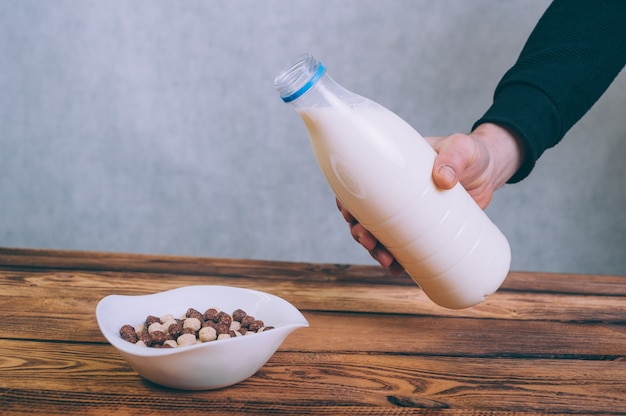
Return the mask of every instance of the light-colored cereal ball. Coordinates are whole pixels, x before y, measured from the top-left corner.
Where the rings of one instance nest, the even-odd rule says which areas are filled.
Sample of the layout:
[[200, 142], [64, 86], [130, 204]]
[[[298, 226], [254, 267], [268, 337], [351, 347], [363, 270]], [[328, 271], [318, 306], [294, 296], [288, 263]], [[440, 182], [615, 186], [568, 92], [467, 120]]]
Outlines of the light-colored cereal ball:
[[166, 314], [161, 317], [160, 318], [161, 322], [167, 322], [165, 321], [175, 320], [174, 316], [171, 314]]
[[166, 340], [163, 344], [164, 347], [170, 346], [168, 347], [176, 348], [178, 345], [176, 341], [174, 340]]
[[238, 331], [234, 331], [236, 337], [243, 336], [243, 335], [242, 333]]
[[180, 335], [177, 339], [177, 342], [178, 346], [183, 346], [192, 345], [196, 343], [196, 338], [194, 334], [191, 334], [188, 333]]
[[136, 333], [139, 334], [143, 332], [145, 328], [145, 326], [142, 322], [142, 324], [139, 324], [134, 327]]
[[186, 318], [183, 324], [183, 328], [190, 328], [194, 330], [194, 331], [198, 331], [201, 327], [202, 323], [201, 322], [198, 318]]
[[145, 341], [139, 341], [135, 343], [135, 345], [143, 347], [147, 347], [147, 345], [143, 342]]
[[248, 331], [243, 335], [247, 336], [252, 335], [257, 333], [253, 331], [252, 331]]
[[229, 329], [233, 331], [239, 331], [241, 327], [241, 323], [235, 320], [233, 320], [231, 324]]
[[216, 339], [217, 339], [217, 335], [216, 331], [213, 327], [207, 326], [208, 327], [203, 327], [199, 332], [199, 338], [201, 342], [205, 342], [212, 341]]
[[219, 340], [231, 338], [231, 335], [226, 333], [222, 333], [224, 334], [220, 334], [217, 338]]
[[174, 319], [169, 319], [164, 321], [163, 320], [162, 329], [163, 327], [163, 332], [167, 333], [169, 328], [171, 325], [176, 323], [176, 320]]
[[147, 332], [152, 333], [156, 331], [164, 332], [163, 328], [161, 324], [157, 322], [153, 322], [149, 327]]

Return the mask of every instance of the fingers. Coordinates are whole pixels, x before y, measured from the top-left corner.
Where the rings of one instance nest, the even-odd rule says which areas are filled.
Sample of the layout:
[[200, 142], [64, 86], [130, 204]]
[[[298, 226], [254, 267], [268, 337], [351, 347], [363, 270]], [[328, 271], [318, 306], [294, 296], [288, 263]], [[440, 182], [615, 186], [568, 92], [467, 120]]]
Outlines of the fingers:
[[404, 268], [397, 262], [393, 256], [385, 247], [378, 243], [374, 249], [369, 251], [369, 253], [380, 265], [389, 269], [393, 275], [398, 275], [404, 272]]
[[338, 199], [336, 199], [336, 204], [342, 215], [346, 221], [350, 226], [350, 231], [353, 238], [358, 242], [367, 250], [371, 252], [375, 249], [378, 244], [377, 239], [368, 231], [346, 210]]
[[350, 224], [356, 223], [356, 219], [345, 209], [337, 197], [336, 199], [336, 203], [337, 207], [342, 214], [342, 215], [346, 222]]
[[394, 260], [394, 261], [389, 268], [390, 271], [392, 275], [399, 275], [403, 273], [404, 273], [405, 270], [398, 262]]
[[359, 223], [355, 222], [356, 223], [351, 224], [350, 229], [352, 235], [355, 240], [359, 243], [367, 250], [371, 252], [376, 249], [379, 244], [376, 238]]
[[350, 231], [353, 238], [365, 248], [373, 258], [377, 261], [384, 267], [389, 268], [392, 274], [397, 275], [402, 273], [404, 269], [395, 259], [391, 253], [368, 231], [346, 210], [338, 199], [335, 200], [338, 208], [341, 212], [343, 217], [350, 226]]

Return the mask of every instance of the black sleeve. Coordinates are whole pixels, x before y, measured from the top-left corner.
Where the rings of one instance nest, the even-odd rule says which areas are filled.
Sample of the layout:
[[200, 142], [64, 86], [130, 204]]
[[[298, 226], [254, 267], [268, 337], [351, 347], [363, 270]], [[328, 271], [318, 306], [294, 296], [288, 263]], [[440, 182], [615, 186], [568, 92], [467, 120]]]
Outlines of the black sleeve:
[[495, 90], [493, 103], [483, 117], [474, 124], [474, 128], [480, 124], [487, 122], [495, 123], [508, 129], [519, 137], [525, 147], [525, 158], [519, 171], [508, 182], [518, 182], [528, 175], [543, 152], [558, 143], [569, 129], [587, 112], [606, 90], [626, 63], [626, 0], [555, 0], [548, 8], [529, 37], [515, 64], [503, 77]]

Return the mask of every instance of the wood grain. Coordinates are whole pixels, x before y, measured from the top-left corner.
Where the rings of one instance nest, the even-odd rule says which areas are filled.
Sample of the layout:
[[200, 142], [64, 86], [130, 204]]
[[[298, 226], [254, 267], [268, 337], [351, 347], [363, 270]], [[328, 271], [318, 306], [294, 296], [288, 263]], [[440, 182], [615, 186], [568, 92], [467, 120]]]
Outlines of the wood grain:
[[[430, 302], [407, 276], [391, 276], [380, 267], [153, 256], [126, 254], [0, 249], [0, 400], [0, 411], [3, 415], [32, 414], [104, 415], [117, 414], [239, 414], [325, 414], [370, 415], [427, 414], [469, 415], [584, 414], [626, 414], [626, 290], [621, 276], [571, 275], [512, 272], [502, 289], [474, 308], [457, 311], [440, 308]], [[311, 326], [292, 333], [270, 360], [256, 375], [237, 385], [216, 391], [192, 392], [171, 390], [149, 383], [137, 375], [104, 339], [95, 324], [95, 305], [106, 294], [143, 294], [194, 284], [224, 284], [261, 290], [282, 296], [303, 311]]]
[[[0, 381], [0, 396], [5, 404], [29, 390], [45, 392], [39, 399], [49, 400], [51, 395], [66, 399], [80, 384], [82, 390], [90, 393], [87, 400], [106, 402], [105, 398], [114, 395], [116, 400], [140, 407], [155, 406], [162, 411], [172, 410], [170, 406], [194, 409], [198, 401], [210, 401], [213, 407], [221, 404], [226, 411], [234, 402], [239, 407], [249, 405], [250, 395], [255, 395], [254, 403], [288, 408], [297, 399], [300, 404], [335, 406], [411, 407], [443, 409], [463, 408], [496, 410], [535, 411], [547, 408], [564, 413], [576, 407], [592, 408], [599, 412], [626, 412], [626, 402], [622, 401], [626, 388], [626, 361], [596, 361], [565, 359], [533, 359], [499, 358], [433, 357], [387, 354], [326, 353], [279, 352], [253, 377], [233, 387], [209, 392], [183, 392], [162, 388], [143, 380], [125, 365], [124, 361], [115, 354], [110, 354], [106, 345], [72, 345], [50, 350], [48, 345], [34, 342], [2, 341], [2, 348], [11, 358], [2, 359], [0, 367], [4, 376]], [[180, 396], [186, 397], [189, 401], [178, 401]]]

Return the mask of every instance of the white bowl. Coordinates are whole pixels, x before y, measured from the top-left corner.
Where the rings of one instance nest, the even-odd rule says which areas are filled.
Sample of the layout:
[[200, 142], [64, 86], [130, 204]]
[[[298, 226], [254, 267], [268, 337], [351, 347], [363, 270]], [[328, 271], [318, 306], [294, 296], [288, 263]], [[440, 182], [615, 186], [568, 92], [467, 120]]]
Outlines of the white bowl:
[[[139, 375], [157, 384], [178, 389], [197, 390], [217, 389], [238, 383], [255, 374], [271, 357], [289, 334], [300, 327], [308, 327], [308, 321], [292, 304], [277, 296], [255, 290], [223, 286], [188, 286], [154, 294], [137, 296], [109, 295], [102, 299], [96, 307], [96, 318], [101, 331], [105, 337], [121, 354]], [[124, 324], [136, 325], [143, 323], [148, 315], [162, 316], [168, 313], [180, 318], [190, 307], [202, 312], [211, 307], [216, 307], [230, 314], [237, 309], [241, 309], [275, 329], [255, 334], [173, 348], [154, 348], [136, 345], [121, 338], [119, 331]]]

